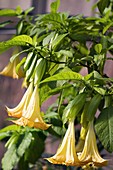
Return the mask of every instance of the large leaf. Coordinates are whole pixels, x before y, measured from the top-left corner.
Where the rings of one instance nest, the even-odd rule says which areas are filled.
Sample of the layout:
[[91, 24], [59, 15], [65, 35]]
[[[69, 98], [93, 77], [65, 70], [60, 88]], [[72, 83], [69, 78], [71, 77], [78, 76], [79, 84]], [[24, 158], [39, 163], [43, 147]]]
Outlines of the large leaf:
[[113, 106], [110, 106], [108, 107], [104, 109], [103, 109], [98, 118], [96, 121], [96, 125], [95, 126], [96, 132], [99, 138], [99, 139], [106, 150], [110, 152], [113, 152]]
[[110, 4], [110, 0], [100, 0], [97, 5], [100, 12], [102, 14], [105, 8], [107, 8]]
[[1, 10], [0, 11], [0, 16], [16, 16], [17, 15], [15, 10], [11, 9], [3, 9]]
[[1, 9], [0, 12], [0, 16], [13, 16], [20, 15], [22, 12], [22, 8], [21, 10], [20, 6], [16, 6], [18, 7], [14, 10], [15, 9], [7, 9], [9, 8], [5, 9]]
[[5, 51], [14, 46], [28, 46], [28, 44], [32, 45], [32, 38], [30, 36], [24, 35], [20, 35], [15, 37], [10, 40], [4, 42], [0, 42], [0, 53], [4, 52]]
[[69, 85], [63, 85], [63, 86], [52, 89], [50, 88], [46, 85], [45, 84], [42, 88], [41, 86], [40, 94], [41, 98], [41, 103], [42, 103], [46, 100], [53, 95], [58, 94], [62, 89], [66, 89], [67, 87], [67, 89], [71, 86], [73, 85], [71, 84], [67, 84]]
[[16, 151], [16, 146], [14, 145], [12, 145], [5, 154], [2, 160], [2, 168], [5, 170], [12, 170], [16, 162], [17, 164], [18, 161], [18, 157]]
[[83, 80], [83, 77], [78, 73], [71, 71], [61, 71], [61, 72], [57, 74], [47, 78], [40, 83], [44, 83], [52, 81], [63, 80]]
[[0, 130], [0, 133], [10, 131], [18, 131], [22, 128], [20, 126], [14, 125], [10, 125]]
[[[58, 13], [49, 13], [51, 14], [46, 14], [42, 19], [44, 22], [49, 23], [47, 22], [51, 23], [49, 22], [58, 24], [62, 25], [62, 18], [60, 14]], [[56, 26], [56, 25], [55, 24], [55, 26]]]
[[45, 136], [42, 132], [38, 132], [38, 134], [35, 130], [33, 133], [32, 131], [32, 141], [30, 145], [25, 154], [25, 160], [29, 161], [31, 163], [35, 163], [38, 159], [39, 158], [40, 158], [42, 153], [44, 152], [45, 144], [44, 145]]
[[12, 147], [9, 147], [4, 156], [2, 160], [2, 168], [5, 170], [12, 170], [16, 164], [17, 164], [19, 160], [23, 155], [28, 148], [31, 142], [32, 138], [32, 134], [31, 133], [27, 133], [26, 131], [25, 135], [19, 135], [18, 138], [17, 142], [14, 143], [10, 146]]

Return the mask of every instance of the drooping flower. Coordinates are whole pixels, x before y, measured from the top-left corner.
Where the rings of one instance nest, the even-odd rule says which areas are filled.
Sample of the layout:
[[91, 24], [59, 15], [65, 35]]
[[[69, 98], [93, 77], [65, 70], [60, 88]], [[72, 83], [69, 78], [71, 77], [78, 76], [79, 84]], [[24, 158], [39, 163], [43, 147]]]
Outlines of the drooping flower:
[[25, 111], [26, 111], [30, 100], [33, 92], [33, 83], [30, 83], [30, 84], [23, 97], [20, 102], [16, 107], [11, 109], [7, 107], [6, 108], [9, 116], [11, 116], [15, 118], [20, 118]]
[[79, 166], [80, 162], [77, 156], [75, 146], [75, 138], [74, 125], [74, 121], [70, 121], [68, 127], [68, 128], [62, 142], [61, 146], [58, 148], [57, 152], [53, 157], [47, 158], [46, 159], [50, 162], [54, 164], [61, 164], [69, 166]]
[[19, 62], [19, 57], [17, 57], [12, 61], [14, 62], [9, 62], [7, 66], [0, 72], [0, 75], [2, 75], [14, 78], [15, 79], [21, 78], [25, 75], [24, 74], [21, 68], [18, 70], [18, 74], [16, 71], [16, 66], [19, 64], [20, 60]]
[[19, 119], [12, 121], [15, 123], [21, 126], [27, 126], [32, 127], [39, 128], [43, 130], [45, 130], [51, 126], [50, 124], [46, 124], [43, 119], [40, 111], [39, 99], [40, 101], [39, 95], [38, 86], [39, 85], [35, 86], [35, 88], [29, 101], [29, 103], [26, 110], [25, 108], [24, 111], [23, 110], [21, 117]]
[[[107, 165], [108, 161], [102, 158], [99, 153], [98, 150], [96, 142], [96, 138], [93, 126], [93, 122], [94, 121], [90, 122], [88, 130], [85, 141], [84, 148], [82, 152], [79, 156], [79, 160], [82, 162], [84, 163], [82, 164], [86, 164], [86, 168], [89, 165], [95, 167], [102, 167]], [[85, 166], [84, 167], [85, 169]]]

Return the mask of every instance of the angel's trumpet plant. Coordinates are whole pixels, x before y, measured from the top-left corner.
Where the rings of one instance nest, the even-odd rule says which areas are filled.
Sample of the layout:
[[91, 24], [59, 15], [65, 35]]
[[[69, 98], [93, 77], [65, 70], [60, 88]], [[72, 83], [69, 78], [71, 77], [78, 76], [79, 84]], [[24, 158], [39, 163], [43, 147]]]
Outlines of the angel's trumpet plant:
[[94, 167], [102, 167], [107, 165], [108, 161], [102, 158], [100, 155], [97, 147], [96, 138], [93, 125], [93, 121], [92, 120], [89, 124], [89, 126], [85, 141], [84, 147], [82, 152], [79, 156], [79, 160], [84, 164], [86, 165], [82, 167], [85, 168], [88, 166], [91, 168], [91, 166]]
[[23, 77], [24, 75], [23, 70], [21, 68], [18, 70], [18, 74], [16, 71], [16, 66], [19, 64], [20, 60], [19, 62], [19, 57], [16, 57], [13, 61], [8, 63], [8, 64], [0, 73], [0, 75], [5, 75], [3, 76], [11, 77], [15, 79], [18, 79]]
[[80, 164], [80, 162], [77, 156], [75, 146], [75, 137], [74, 124], [74, 120], [73, 120], [69, 122], [68, 128], [64, 137], [62, 143], [58, 149], [55, 155], [49, 158], [46, 158], [48, 161], [54, 164], [62, 164], [68, 166], [79, 166]]
[[36, 85], [32, 94], [31, 98], [30, 98], [28, 106], [22, 114], [20, 118], [16, 120], [14, 120], [12, 121], [18, 125], [22, 126], [26, 126], [38, 128], [44, 130], [45, 130], [51, 126], [50, 124], [46, 124], [43, 119], [40, 111], [40, 107], [39, 100], [40, 100], [39, 96], [38, 85]]

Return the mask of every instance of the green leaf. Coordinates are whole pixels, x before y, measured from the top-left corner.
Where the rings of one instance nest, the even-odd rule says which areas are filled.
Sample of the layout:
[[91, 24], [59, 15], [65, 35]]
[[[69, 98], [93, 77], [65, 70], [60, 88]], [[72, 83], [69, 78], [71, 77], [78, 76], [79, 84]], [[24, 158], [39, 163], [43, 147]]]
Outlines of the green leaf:
[[63, 80], [83, 80], [83, 77], [78, 73], [71, 71], [63, 71], [65, 70], [61, 71], [61, 72], [57, 74], [47, 78], [44, 80], [40, 82], [40, 84], [52, 81]]
[[10, 136], [11, 135], [10, 132], [1, 132], [0, 135], [0, 140], [4, 139], [5, 138]]
[[16, 125], [10, 125], [0, 130], [0, 133], [10, 131], [20, 131], [21, 127]]
[[90, 101], [87, 112], [87, 119], [88, 121], [92, 121], [93, 120], [99, 105], [102, 99], [101, 95], [100, 94], [96, 94]]
[[0, 42], [0, 53], [4, 52], [5, 51], [14, 46], [28, 46], [28, 44], [32, 45], [32, 38], [30, 36], [24, 35], [20, 35], [15, 37], [10, 40], [4, 42]]
[[86, 94], [84, 93], [80, 93], [82, 94], [78, 94], [72, 101], [71, 100], [65, 109], [64, 110], [62, 118], [64, 124], [70, 119], [71, 119], [75, 118], [80, 111], [83, 107], [85, 103], [86, 99]]
[[101, 14], [105, 11], [103, 10], [110, 5], [110, 0], [100, 0], [97, 4], [99, 10]]
[[95, 127], [96, 131], [97, 134], [99, 139], [104, 147], [108, 152], [113, 152], [113, 106], [110, 106], [108, 107], [104, 109], [103, 109], [98, 118], [96, 121]]
[[18, 161], [18, 156], [16, 152], [16, 145], [12, 145], [5, 154], [2, 160], [2, 169], [5, 170], [12, 170], [15, 165]]
[[42, 21], [46, 22], [44, 23], [48, 23], [57, 24], [54, 26], [58, 25], [62, 25], [63, 23], [62, 22], [62, 18], [60, 14], [58, 13], [49, 13], [51, 14], [46, 14], [42, 19]]
[[96, 44], [94, 48], [95, 48], [95, 50], [99, 55], [101, 53], [102, 49], [102, 44]]
[[[23, 155], [27, 149], [28, 149], [32, 139], [32, 134], [28, 132], [27, 132], [23, 135], [19, 135], [18, 133], [16, 137], [16, 133], [14, 137], [16, 138], [12, 144], [11, 143], [11, 146], [9, 142], [10, 147], [8, 147], [8, 149], [5, 154], [2, 160], [2, 168], [5, 170], [12, 170], [18, 162], [19, 160]], [[11, 140], [10, 142], [12, 142]]]
[[42, 153], [44, 152], [44, 148], [45, 144], [44, 142], [45, 138], [45, 135], [41, 132], [38, 133], [34, 131], [33, 133], [32, 131], [32, 140], [30, 145], [25, 154], [25, 160], [29, 161], [29, 162], [34, 164], [38, 159], [39, 158], [40, 158]]
[[47, 86], [47, 85], [42, 87], [40, 91], [41, 100], [41, 104], [42, 103], [46, 100], [53, 95], [58, 94], [62, 89], [66, 89], [67, 87], [67, 89], [71, 86], [73, 85], [71, 84], [67, 84], [69, 85], [63, 85], [63, 86], [52, 89]]
[[105, 95], [106, 91], [106, 90], [100, 87], [94, 87], [92, 88], [100, 94], [103, 95]]
[[1, 10], [0, 11], [0, 16], [16, 16], [17, 15], [15, 10], [11, 9], [3, 9]]
[[28, 132], [26, 132], [24, 136], [22, 136], [21, 142], [18, 148], [17, 149], [17, 153], [19, 157], [22, 157], [25, 152], [29, 147], [32, 140], [32, 133]]
[[56, 0], [56, 1], [51, 3], [50, 8], [51, 6], [51, 12], [56, 13], [60, 5], [60, 0]]
[[52, 38], [55, 36], [55, 32], [51, 32], [50, 34], [43, 39], [43, 46], [47, 46]]
[[66, 34], [62, 34], [57, 36], [52, 42], [52, 44], [51, 44], [53, 49], [56, 50], [57, 47], [61, 42], [64, 38], [65, 37], [67, 36], [67, 32]]
[[5, 21], [0, 23], [0, 28], [4, 27], [12, 22], [10, 21]]
[[26, 57], [22, 58], [22, 59], [18, 65], [16, 67], [16, 72], [18, 75], [19, 70], [24, 63], [25, 63], [26, 59]]

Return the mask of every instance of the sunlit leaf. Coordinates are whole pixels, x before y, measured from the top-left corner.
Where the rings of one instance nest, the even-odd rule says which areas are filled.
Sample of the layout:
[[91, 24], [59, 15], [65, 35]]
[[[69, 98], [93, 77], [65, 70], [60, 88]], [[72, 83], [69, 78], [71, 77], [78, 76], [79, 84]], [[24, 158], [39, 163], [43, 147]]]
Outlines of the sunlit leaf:
[[4, 42], [0, 42], [0, 53], [4, 52], [5, 51], [14, 46], [28, 46], [28, 44], [32, 45], [32, 38], [30, 36], [24, 35], [20, 35], [15, 37], [10, 40]]
[[83, 77], [78, 73], [71, 71], [61, 71], [61, 72], [57, 74], [47, 78], [41, 82], [41, 84], [44, 83], [52, 81], [63, 80], [83, 80]]

